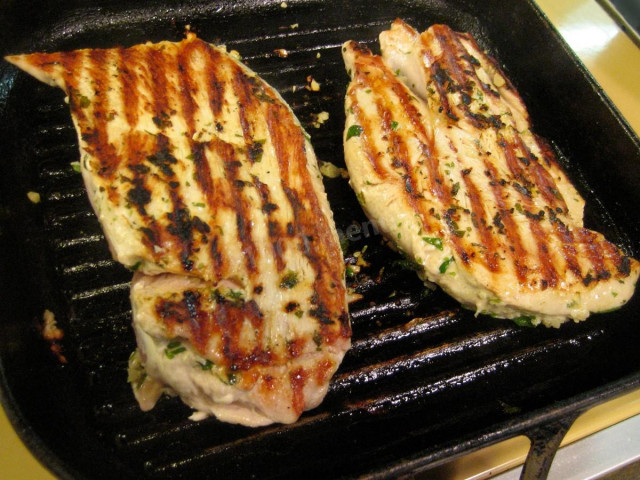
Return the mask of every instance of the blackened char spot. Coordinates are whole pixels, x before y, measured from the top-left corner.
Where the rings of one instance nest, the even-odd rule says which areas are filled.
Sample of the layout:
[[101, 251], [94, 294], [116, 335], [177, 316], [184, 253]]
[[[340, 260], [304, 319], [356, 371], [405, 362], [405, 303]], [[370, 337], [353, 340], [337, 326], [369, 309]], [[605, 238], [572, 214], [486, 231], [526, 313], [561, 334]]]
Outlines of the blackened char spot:
[[630, 258], [626, 256], [623, 256], [619, 264], [617, 265], [617, 269], [619, 273], [625, 276], [629, 276], [630, 275], [631, 265]]
[[166, 136], [162, 135], [158, 135], [158, 150], [153, 154], [147, 156], [147, 160], [159, 168], [164, 175], [168, 177], [173, 177], [174, 173], [171, 166], [178, 163], [177, 159], [170, 153], [168, 140]]
[[[181, 262], [185, 271], [191, 271], [193, 268], [193, 262], [189, 258], [192, 252], [192, 233], [193, 223], [188, 208], [176, 205], [174, 211], [166, 214], [170, 222], [167, 227], [167, 231], [179, 239], [181, 246], [181, 252], [180, 256]], [[174, 198], [174, 203], [177, 201]]]
[[191, 238], [191, 233], [192, 223], [189, 211], [186, 207], [184, 208], [179, 208], [170, 213], [166, 214], [171, 223], [167, 228], [167, 231], [173, 235], [177, 236], [182, 241], [189, 241]]
[[145, 207], [151, 200], [151, 192], [147, 189], [146, 189], [142, 180], [136, 179], [134, 182], [134, 187], [127, 192], [127, 198], [129, 202], [133, 205], [135, 205], [141, 215], [146, 215]]
[[184, 293], [184, 303], [190, 318], [195, 320], [198, 316], [200, 293], [190, 290], [186, 290]]
[[314, 317], [318, 319], [321, 324], [331, 324], [335, 322], [330, 318], [330, 313], [326, 307], [323, 302], [318, 302], [317, 307], [309, 310], [309, 314]]
[[257, 141], [248, 146], [247, 150], [249, 158], [253, 162], [258, 162], [261, 160], [263, 153], [263, 143]]
[[197, 231], [204, 234], [209, 233], [211, 230], [208, 224], [207, 224], [201, 220], [198, 216], [194, 216], [192, 219], [193, 228]]

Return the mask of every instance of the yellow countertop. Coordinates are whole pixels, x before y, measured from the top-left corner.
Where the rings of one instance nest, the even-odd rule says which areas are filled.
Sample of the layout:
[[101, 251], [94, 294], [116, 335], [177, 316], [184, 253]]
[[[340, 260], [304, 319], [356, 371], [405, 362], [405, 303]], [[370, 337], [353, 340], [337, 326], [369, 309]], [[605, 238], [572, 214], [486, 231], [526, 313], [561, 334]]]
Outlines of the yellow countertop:
[[[618, 27], [594, 0], [536, 0], [539, 5], [602, 87], [635, 131], [640, 134], [640, 50]], [[440, 468], [438, 478], [457, 479], [480, 478], [517, 465], [523, 461], [529, 441], [522, 437], [518, 437], [480, 451]], [[11, 480], [47, 480], [55, 478], [35, 459], [16, 434], [3, 411], [0, 408], [0, 470], [2, 477]], [[600, 429], [640, 413], [640, 390], [598, 407], [584, 414], [569, 431], [565, 442], [574, 441]]]

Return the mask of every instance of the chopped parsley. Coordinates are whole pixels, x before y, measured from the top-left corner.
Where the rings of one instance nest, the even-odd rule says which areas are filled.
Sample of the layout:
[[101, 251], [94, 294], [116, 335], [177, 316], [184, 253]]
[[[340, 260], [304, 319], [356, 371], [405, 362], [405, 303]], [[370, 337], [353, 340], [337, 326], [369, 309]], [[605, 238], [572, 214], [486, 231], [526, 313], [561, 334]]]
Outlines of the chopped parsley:
[[436, 248], [441, 251], [443, 250], [443, 243], [441, 238], [435, 237], [422, 237], [423, 241], [435, 247]]
[[517, 317], [511, 320], [519, 326], [524, 327], [534, 327], [533, 321], [535, 320], [535, 316], [523, 315], [524, 316]]
[[165, 354], [167, 358], [172, 359], [177, 355], [186, 351], [186, 347], [185, 347], [178, 341], [174, 341], [169, 343], [165, 349]]
[[213, 368], [214, 364], [214, 363], [207, 359], [205, 359], [205, 361], [201, 363], [202, 362], [198, 362], [198, 366], [204, 371], [209, 371]]
[[323, 338], [320, 332], [316, 330], [315, 332], [314, 330], [313, 336], [312, 338], [317, 348], [319, 351], [323, 342]]
[[281, 279], [280, 288], [286, 289], [290, 289], [294, 287], [299, 283], [298, 274], [297, 272], [289, 270]]
[[346, 140], [348, 140], [353, 137], [359, 137], [363, 131], [363, 128], [359, 125], [351, 125], [348, 129], [347, 131]]
[[439, 268], [439, 272], [442, 274], [444, 274], [447, 270], [449, 266], [454, 260], [454, 258], [453, 257], [449, 257], [443, 261], [440, 265]]

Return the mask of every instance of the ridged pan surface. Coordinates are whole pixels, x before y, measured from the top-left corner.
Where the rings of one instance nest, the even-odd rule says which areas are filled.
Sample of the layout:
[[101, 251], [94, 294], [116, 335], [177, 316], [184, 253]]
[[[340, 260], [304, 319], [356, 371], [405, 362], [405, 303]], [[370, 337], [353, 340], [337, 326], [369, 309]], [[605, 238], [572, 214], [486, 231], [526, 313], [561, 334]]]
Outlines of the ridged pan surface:
[[[5, 64], [0, 69], [1, 208], [0, 213], [0, 376], [3, 404], [25, 441], [50, 468], [65, 478], [334, 478], [364, 476], [396, 476], [411, 468], [420, 468], [533, 427], [563, 412], [608, 398], [640, 383], [640, 332], [637, 295], [625, 308], [557, 329], [516, 327], [512, 322], [474, 316], [438, 290], [426, 290], [407, 262], [388, 248], [362, 212], [345, 178], [324, 179], [339, 230], [346, 236], [345, 261], [355, 263], [359, 254], [367, 263], [347, 282], [363, 298], [352, 304], [353, 346], [333, 381], [325, 402], [292, 425], [252, 429], [211, 420], [188, 421], [189, 411], [177, 398], [163, 398], [152, 412], [141, 413], [127, 383], [127, 360], [135, 345], [128, 294], [131, 273], [113, 261], [73, 163], [78, 160], [77, 140], [62, 93], [39, 83]], [[253, 2], [97, 3], [76, 2], [56, 10], [42, 5], [8, 5], [0, 15], [3, 54], [133, 44], [150, 40], [180, 40], [187, 24], [202, 38], [238, 51], [245, 62], [283, 95], [310, 134], [319, 159], [342, 167], [343, 98], [348, 81], [338, 47], [349, 38], [363, 42], [377, 50], [377, 35], [398, 16], [421, 30], [438, 21], [471, 33], [502, 65], [528, 104], [535, 130], [554, 145], [571, 179], [587, 200], [586, 226], [600, 231], [632, 255], [640, 253], [640, 144], [534, 6], [522, 0], [505, 7], [500, 1], [354, 2]], [[39, 326], [45, 309], [52, 311], [65, 337], [58, 342], [63, 362], [42, 337]], [[39, 192], [41, 203], [30, 203], [26, 193]], [[329, 112], [329, 120], [318, 125], [318, 113]], [[321, 86], [317, 92], [308, 87], [312, 78]]]

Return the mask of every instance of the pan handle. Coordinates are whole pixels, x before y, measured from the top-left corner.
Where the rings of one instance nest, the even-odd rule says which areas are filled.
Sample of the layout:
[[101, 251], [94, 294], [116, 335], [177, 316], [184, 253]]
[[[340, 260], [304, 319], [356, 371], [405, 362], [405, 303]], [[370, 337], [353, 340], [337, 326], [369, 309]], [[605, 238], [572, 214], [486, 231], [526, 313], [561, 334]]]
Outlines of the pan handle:
[[521, 473], [520, 480], [546, 480], [553, 460], [565, 435], [576, 419], [582, 412], [578, 411], [561, 419], [551, 422], [536, 429], [526, 434], [531, 441], [531, 445]]

